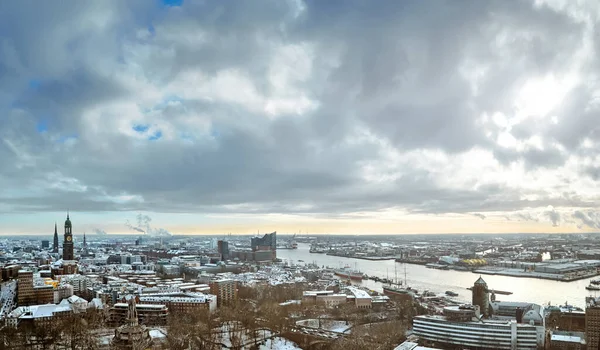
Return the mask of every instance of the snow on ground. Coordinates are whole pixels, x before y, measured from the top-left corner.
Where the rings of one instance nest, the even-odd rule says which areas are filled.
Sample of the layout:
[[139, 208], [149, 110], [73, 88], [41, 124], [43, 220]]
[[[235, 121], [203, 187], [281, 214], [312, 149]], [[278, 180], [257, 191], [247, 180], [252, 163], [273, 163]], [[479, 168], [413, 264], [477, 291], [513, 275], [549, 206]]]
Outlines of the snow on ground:
[[166, 335], [163, 330], [157, 329], [153, 329], [149, 331], [150, 336], [154, 339], [155, 338], [165, 338], [166, 336]]
[[273, 349], [280, 350], [303, 350], [297, 344], [286, 339], [284, 338], [276, 337], [272, 339], [268, 339], [265, 344], [261, 345], [260, 344], [259, 350], [269, 350]]
[[305, 320], [302, 320], [295, 323], [300, 326], [317, 329], [339, 333], [343, 333], [351, 328], [351, 324], [347, 323], [344, 321], [333, 320], [321, 319], [322, 320], [316, 319], [309, 319]]

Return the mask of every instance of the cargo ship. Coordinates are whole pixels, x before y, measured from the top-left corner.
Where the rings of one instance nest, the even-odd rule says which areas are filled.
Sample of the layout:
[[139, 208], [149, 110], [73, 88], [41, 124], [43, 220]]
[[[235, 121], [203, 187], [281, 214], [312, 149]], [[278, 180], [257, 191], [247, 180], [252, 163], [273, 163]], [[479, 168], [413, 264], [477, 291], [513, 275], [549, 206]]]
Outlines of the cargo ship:
[[344, 269], [338, 269], [334, 271], [334, 274], [344, 279], [349, 279], [353, 280], [362, 281], [363, 277], [363, 275], [360, 271], [356, 270], [352, 270], [347, 268], [342, 268]]

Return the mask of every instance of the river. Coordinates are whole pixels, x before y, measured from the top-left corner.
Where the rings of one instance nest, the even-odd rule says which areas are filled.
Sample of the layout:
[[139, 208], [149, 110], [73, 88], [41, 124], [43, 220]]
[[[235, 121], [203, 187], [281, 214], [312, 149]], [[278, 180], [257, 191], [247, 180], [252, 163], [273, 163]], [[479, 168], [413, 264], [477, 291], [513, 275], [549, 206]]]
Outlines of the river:
[[[450, 270], [439, 270], [427, 268], [421, 265], [397, 263], [393, 260], [373, 261], [332, 256], [324, 254], [314, 254], [309, 252], [310, 244], [298, 244], [298, 250], [277, 250], [277, 257], [289, 263], [297, 264], [299, 259], [307, 263], [315, 263], [321, 266], [336, 268], [348, 265], [359, 270], [367, 275], [393, 279], [397, 273], [398, 280], [404, 280], [404, 272], [406, 268], [406, 278], [408, 285], [420, 291], [427, 290], [437, 293], [443, 293], [449, 290], [459, 293], [458, 300], [470, 303], [471, 297], [471, 292], [465, 288], [471, 287], [479, 275], [469, 272]], [[595, 292], [588, 291], [584, 289], [592, 278], [570, 282], [564, 282], [531, 278], [521, 278], [491, 275], [482, 275], [489, 288], [499, 290], [512, 292], [512, 295], [497, 295], [497, 300], [532, 302], [545, 305], [549, 302], [553, 305], [568, 303], [572, 305], [585, 308], [585, 297]], [[369, 280], [363, 280], [360, 284], [376, 291], [382, 292], [382, 284]], [[600, 296], [600, 294], [592, 294], [591, 295]]]

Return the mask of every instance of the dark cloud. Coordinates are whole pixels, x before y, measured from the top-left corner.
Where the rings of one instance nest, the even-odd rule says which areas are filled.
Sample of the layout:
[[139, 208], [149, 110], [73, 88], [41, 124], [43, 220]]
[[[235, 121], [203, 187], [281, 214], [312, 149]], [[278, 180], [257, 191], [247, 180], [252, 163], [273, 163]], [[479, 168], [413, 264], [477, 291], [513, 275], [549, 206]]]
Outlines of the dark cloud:
[[550, 209], [546, 211], [543, 213], [546, 218], [552, 223], [552, 226], [559, 226], [559, 225], [561, 221], [561, 214], [554, 209], [555, 208], [550, 208]]
[[480, 213], [473, 213], [474, 216], [479, 218], [483, 220], [486, 219], [486, 216]]
[[594, 229], [600, 229], [600, 215], [598, 212], [590, 211], [585, 212], [577, 210], [572, 215], [573, 218], [580, 221], [582, 226], [585, 226]]
[[[505, 180], [519, 164], [533, 177], [539, 169], [562, 172], [572, 157], [592, 157], [596, 154], [581, 147], [583, 140], [598, 141], [593, 84], [583, 78], [547, 116], [525, 116], [513, 125], [503, 126], [482, 117], [500, 113], [511, 119], [518, 113], [514, 103], [523, 84], [534, 78], [568, 75], [571, 70], [585, 72], [591, 63], [579, 63], [589, 27], [566, 12], [522, 2], [488, 1], [441, 1], [434, 5], [419, 1], [387, 1], [376, 4], [359, 1], [266, 1], [259, 7], [252, 4], [184, 2], [182, 7], [162, 7], [151, 1], [62, 4], [50, 1], [34, 6], [26, 1], [0, 3], [0, 159], [11, 166], [0, 167], [0, 207], [9, 212], [76, 209], [82, 211], [114, 211], [288, 213], [338, 217], [349, 213], [399, 209], [414, 213], [464, 213], [485, 219], [489, 212], [503, 212], [517, 220], [538, 220], [529, 214], [509, 214], [528, 208], [556, 207], [541, 214], [554, 225], [560, 224], [562, 207], [589, 207], [596, 201], [579, 189], [564, 191], [568, 180], [575, 182], [580, 171], [598, 182], [597, 170], [589, 165], [565, 174], [559, 185], [540, 183], [538, 189]], [[518, 145], [538, 136], [543, 147], [503, 147], [496, 142], [501, 133], [510, 133]], [[139, 217], [129, 228], [143, 233], [167, 234], [150, 226], [150, 218]], [[467, 157], [475, 151], [489, 152], [491, 167]], [[474, 179], [464, 179], [456, 170], [474, 164]], [[134, 131], [133, 125], [145, 125], [148, 130]], [[437, 168], [446, 166], [455, 170], [444, 173]]]

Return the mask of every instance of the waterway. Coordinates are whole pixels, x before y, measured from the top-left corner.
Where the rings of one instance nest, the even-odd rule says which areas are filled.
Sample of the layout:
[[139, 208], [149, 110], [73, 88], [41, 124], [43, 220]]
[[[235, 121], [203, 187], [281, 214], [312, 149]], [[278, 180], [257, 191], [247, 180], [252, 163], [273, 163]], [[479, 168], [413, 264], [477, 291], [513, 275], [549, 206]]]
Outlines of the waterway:
[[[441, 270], [431, 269], [422, 265], [406, 264], [398, 263], [393, 260], [379, 261], [373, 261], [333, 256], [323, 254], [309, 253], [309, 244], [298, 244], [298, 250], [277, 250], [277, 257], [292, 264], [298, 264], [300, 259], [307, 263], [315, 263], [320, 266], [336, 268], [347, 265], [358, 270], [367, 275], [393, 279], [397, 276], [398, 280], [404, 280], [406, 271], [406, 281], [408, 285], [420, 291], [427, 290], [437, 293], [443, 293], [450, 290], [460, 294], [455, 299], [465, 302], [470, 302], [471, 292], [465, 288], [471, 287], [479, 275], [467, 271]], [[532, 302], [545, 305], [549, 303], [555, 305], [568, 303], [568, 304], [584, 308], [586, 295], [600, 296], [598, 292], [587, 291], [585, 288], [593, 278], [570, 282], [564, 282], [531, 278], [520, 278], [504, 276], [485, 275], [481, 276], [487, 283], [489, 288], [492, 289], [512, 292], [512, 295], [497, 295], [497, 300]], [[383, 284], [369, 280], [363, 280], [360, 284], [381, 293]]]

